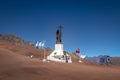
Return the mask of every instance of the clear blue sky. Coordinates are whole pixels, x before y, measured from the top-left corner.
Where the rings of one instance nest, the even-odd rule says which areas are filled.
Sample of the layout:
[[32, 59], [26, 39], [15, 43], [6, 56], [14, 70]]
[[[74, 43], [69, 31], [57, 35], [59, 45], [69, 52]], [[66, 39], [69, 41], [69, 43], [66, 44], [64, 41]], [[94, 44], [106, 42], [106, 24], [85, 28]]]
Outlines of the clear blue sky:
[[26, 40], [33, 41], [33, 42], [46, 40], [46, 47], [50, 47], [50, 48], [54, 49], [54, 45], [56, 41], [56, 30], [59, 24], [63, 25], [64, 29], [63, 27], [62, 33], [63, 31], [62, 39], [64, 46], [64, 50], [69, 52], [73, 52], [78, 48], [80, 48], [81, 52], [81, 54], [84, 54], [88, 56], [96, 56], [102, 54], [106, 54], [112, 56], [120, 56], [120, 1], [118, 0], [68, 0], [0, 0], [0, 32], [1, 34], [8, 33], [12, 33], [17, 35], [21, 37]]

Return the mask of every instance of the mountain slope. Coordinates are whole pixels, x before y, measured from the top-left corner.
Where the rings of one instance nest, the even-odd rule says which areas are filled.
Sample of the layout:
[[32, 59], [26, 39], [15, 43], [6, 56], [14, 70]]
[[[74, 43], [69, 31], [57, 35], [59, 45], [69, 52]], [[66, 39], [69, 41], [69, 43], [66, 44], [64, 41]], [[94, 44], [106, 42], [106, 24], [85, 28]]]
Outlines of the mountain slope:
[[[119, 80], [120, 78], [119, 73], [120, 75], [120, 67], [116, 66], [101, 66], [89, 64], [89, 65], [77, 63], [66, 64], [62, 63], [52, 62], [42, 62], [43, 57], [43, 53], [42, 50], [35, 49], [34, 47], [22, 45], [16, 45], [12, 43], [4, 41], [0, 41], [0, 80]], [[31, 58], [27, 57], [30, 55], [28, 55], [29, 53], [35, 56], [35, 57], [31, 59]]]

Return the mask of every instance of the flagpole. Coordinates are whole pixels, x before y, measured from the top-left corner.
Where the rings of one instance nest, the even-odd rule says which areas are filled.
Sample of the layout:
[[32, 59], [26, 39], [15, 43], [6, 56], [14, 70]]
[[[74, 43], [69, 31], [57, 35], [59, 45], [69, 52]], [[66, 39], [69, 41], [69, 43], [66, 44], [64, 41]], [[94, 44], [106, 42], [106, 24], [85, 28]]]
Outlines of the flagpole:
[[44, 60], [45, 58], [45, 46], [44, 48]]
[[43, 49], [44, 53], [44, 57], [43, 62], [45, 62], [46, 61], [45, 56], [45, 41], [42, 45], [42, 46], [44, 50]]
[[44, 60], [45, 58], [45, 40], [43, 44], [44, 50]]

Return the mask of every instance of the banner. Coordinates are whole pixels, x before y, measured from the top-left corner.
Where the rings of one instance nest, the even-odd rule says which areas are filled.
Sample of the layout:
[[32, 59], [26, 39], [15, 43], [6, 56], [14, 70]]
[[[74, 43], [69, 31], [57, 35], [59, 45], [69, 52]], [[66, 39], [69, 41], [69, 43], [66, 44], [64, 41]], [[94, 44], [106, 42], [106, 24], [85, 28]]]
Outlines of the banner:
[[78, 54], [80, 53], [80, 49], [78, 48], [76, 51], [77, 55]]

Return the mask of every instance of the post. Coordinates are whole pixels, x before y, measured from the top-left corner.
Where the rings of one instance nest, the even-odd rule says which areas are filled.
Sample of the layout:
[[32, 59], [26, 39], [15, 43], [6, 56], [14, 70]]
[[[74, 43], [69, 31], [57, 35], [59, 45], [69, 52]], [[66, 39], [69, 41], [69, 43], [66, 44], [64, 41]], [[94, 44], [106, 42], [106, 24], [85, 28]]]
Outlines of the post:
[[45, 58], [45, 46], [44, 48], [44, 60]]
[[43, 47], [44, 58], [43, 61], [44, 63], [46, 61], [45, 56], [45, 42], [44, 42], [42, 47]]

